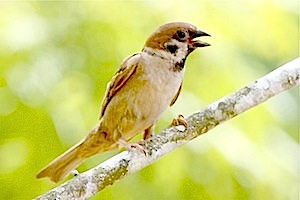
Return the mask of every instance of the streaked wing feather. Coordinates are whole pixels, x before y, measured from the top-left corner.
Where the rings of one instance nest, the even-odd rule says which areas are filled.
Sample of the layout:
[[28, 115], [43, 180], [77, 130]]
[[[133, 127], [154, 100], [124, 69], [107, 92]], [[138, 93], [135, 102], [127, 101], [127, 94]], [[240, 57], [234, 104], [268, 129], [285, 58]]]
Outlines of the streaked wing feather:
[[129, 79], [135, 72], [138, 65], [138, 63], [135, 64], [137, 65], [128, 65], [128, 60], [139, 54], [134, 54], [126, 59], [122, 64], [118, 71], [117, 71], [112, 79], [108, 84], [105, 96], [103, 100], [100, 114], [100, 118], [103, 116], [108, 105], [111, 100], [116, 94], [126, 83]]

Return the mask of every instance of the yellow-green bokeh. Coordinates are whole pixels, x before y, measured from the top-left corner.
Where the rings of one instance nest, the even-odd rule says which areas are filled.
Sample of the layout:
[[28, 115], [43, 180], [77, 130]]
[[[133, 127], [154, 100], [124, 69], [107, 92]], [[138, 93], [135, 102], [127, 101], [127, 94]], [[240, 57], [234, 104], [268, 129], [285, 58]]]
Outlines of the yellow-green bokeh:
[[[131, 54], [141, 50], [146, 39], [158, 26], [171, 21], [183, 21], [192, 23], [204, 31], [210, 33], [212, 37], [202, 39], [213, 46], [194, 51], [188, 60], [182, 93], [175, 105], [166, 112], [156, 128], [157, 132], [167, 126], [173, 117], [181, 113], [187, 116], [220, 98], [236, 90], [269, 72], [279, 66], [299, 56], [299, 2], [295, 0], [227, 0], [223, 1], [207, 0], [181, 1], [91, 1], [57, 2], [0, 2], [0, 189], [0, 199], [31, 199], [56, 186], [47, 180], [37, 180], [34, 175], [49, 162], [83, 137], [98, 120], [100, 105], [108, 82], [124, 58]], [[298, 200], [299, 189], [299, 86], [277, 96], [263, 104], [222, 125], [163, 158], [145, 169], [130, 176], [97, 194], [93, 199], [253, 199]], [[79, 167], [80, 172], [86, 170], [117, 153], [111, 152], [91, 158]]]

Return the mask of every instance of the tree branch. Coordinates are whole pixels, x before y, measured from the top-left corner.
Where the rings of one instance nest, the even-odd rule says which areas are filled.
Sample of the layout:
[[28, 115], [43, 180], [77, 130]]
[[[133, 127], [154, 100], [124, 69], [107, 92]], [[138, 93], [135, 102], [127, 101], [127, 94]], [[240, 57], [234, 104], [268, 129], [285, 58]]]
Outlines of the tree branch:
[[69, 181], [36, 198], [40, 200], [63, 199], [85, 199], [90, 197], [110, 185], [126, 176], [142, 169], [157, 160], [164, 155], [176, 149], [191, 140], [215, 127], [221, 123], [228, 120], [241, 113], [257, 105], [262, 103], [270, 98], [299, 84], [300, 58], [297, 58], [271, 72], [263, 77], [244, 87], [236, 92], [225, 97], [210, 105], [206, 108], [197, 112], [186, 118], [188, 125], [187, 129], [181, 125], [165, 129], [160, 133], [148, 139], [145, 143], [144, 147], [148, 154], [146, 157], [140, 150], [125, 151], [107, 160], [98, 166], [83, 173], [75, 177]]

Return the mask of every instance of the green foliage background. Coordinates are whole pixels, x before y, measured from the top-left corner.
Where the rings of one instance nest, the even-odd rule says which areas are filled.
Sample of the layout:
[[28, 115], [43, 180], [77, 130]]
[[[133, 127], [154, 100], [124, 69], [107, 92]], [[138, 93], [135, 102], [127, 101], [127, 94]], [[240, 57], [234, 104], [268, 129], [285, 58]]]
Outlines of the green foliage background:
[[[37, 180], [34, 175], [49, 162], [82, 138], [97, 121], [101, 102], [107, 83], [125, 57], [141, 49], [146, 39], [158, 26], [171, 21], [186, 21], [211, 34], [212, 38], [202, 38], [213, 46], [195, 51], [189, 58], [182, 93], [175, 106], [167, 110], [157, 126], [157, 132], [167, 126], [173, 117], [180, 113], [188, 116], [195, 111], [236, 90], [269, 72], [275, 68], [299, 56], [299, 2], [295, 0], [232, 0], [216, 1], [212, 0], [176, 1], [92, 1], [70, 2], [0, 2], [0, 178], [0, 199], [31, 199], [57, 186], [47, 180]], [[100, 192], [93, 199], [256, 199], [299, 199], [299, 86], [274, 98], [263, 104], [224, 124], [163, 158], [154, 164]], [[117, 153], [110, 152], [90, 159], [79, 167], [80, 172], [86, 170]]]

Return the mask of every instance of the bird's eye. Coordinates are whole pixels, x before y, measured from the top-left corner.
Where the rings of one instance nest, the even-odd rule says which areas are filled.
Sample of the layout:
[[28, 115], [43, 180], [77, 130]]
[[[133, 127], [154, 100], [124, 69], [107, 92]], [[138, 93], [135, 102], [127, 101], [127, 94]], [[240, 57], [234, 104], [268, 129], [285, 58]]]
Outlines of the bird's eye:
[[178, 38], [182, 40], [186, 39], [187, 35], [186, 33], [182, 31], [178, 31], [177, 34]]

